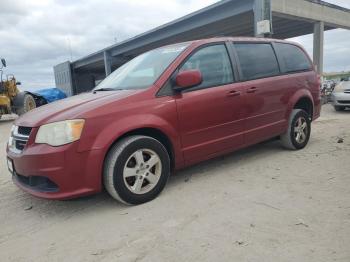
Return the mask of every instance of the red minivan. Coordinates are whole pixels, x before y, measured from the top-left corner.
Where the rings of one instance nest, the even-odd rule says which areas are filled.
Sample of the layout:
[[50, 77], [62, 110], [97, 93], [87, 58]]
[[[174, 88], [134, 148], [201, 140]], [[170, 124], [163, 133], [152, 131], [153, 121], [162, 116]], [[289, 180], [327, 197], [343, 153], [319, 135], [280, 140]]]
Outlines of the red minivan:
[[304, 148], [310, 139], [311, 122], [320, 116], [320, 81], [309, 58], [303, 48], [295, 43], [271, 39], [243, 38], [214, 38], [170, 45], [144, 53], [119, 68], [110, 75], [91, 92], [79, 95], [38, 108], [17, 119], [12, 128], [7, 149], [7, 163], [16, 185], [35, 196], [51, 199], [67, 199], [97, 193], [105, 187], [112, 197], [126, 204], [140, 204], [154, 199], [163, 189], [172, 171], [273, 138], [278, 137], [286, 148], [296, 150]]

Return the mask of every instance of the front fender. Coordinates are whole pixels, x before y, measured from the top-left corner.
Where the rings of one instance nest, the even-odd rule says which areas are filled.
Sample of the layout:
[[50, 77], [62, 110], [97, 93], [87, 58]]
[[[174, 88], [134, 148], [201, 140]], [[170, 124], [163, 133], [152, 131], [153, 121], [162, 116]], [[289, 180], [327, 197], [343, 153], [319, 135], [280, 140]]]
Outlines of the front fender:
[[[81, 142], [79, 146], [79, 151], [94, 150], [103, 150], [106, 154], [113, 143], [119, 138], [125, 134], [132, 131], [143, 128], [153, 128], [158, 130], [165, 134], [169, 139], [172, 144], [174, 152], [175, 160], [178, 165], [183, 162], [183, 157], [181, 151], [181, 145], [179, 135], [175, 127], [171, 125], [168, 121], [158, 116], [150, 114], [141, 114], [134, 116], [130, 117], [119, 118], [105, 126], [94, 138], [88, 136], [84, 138], [82, 136]], [[97, 123], [94, 121], [87, 121], [86, 125], [93, 125]]]

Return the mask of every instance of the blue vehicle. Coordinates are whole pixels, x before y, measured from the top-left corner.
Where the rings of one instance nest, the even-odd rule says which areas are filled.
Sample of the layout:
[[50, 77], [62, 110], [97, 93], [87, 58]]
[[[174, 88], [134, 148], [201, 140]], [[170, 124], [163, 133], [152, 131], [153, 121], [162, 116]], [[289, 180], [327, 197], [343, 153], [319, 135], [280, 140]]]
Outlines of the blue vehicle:
[[17, 95], [13, 98], [12, 105], [13, 112], [19, 115], [21, 115], [37, 107], [59, 100], [66, 98], [68, 96], [64, 92], [59, 89], [55, 88], [46, 88], [48, 89], [43, 89], [32, 91], [34, 90], [29, 90], [18, 92]]
[[45, 104], [52, 103], [52, 102], [66, 98], [67, 96], [64, 92], [57, 88], [45, 88], [47, 89], [43, 89], [32, 91], [25, 91], [20, 93], [31, 95], [34, 99], [37, 107], [41, 106]]

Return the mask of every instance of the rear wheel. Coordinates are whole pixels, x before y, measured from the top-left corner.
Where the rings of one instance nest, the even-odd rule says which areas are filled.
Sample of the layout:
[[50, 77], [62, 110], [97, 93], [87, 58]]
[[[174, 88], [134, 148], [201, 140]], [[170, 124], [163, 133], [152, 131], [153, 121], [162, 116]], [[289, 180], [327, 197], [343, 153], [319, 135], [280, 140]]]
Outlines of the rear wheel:
[[303, 149], [307, 144], [309, 140], [311, 132], [311, 121], [309, 116], [305, 110], [299, 109], [294, 109], [291, 114], [290, 118], [287, 132], [281, 136], [281, 142], [284, 147], [288, 149], [295, 150]]
[[107, 156], [104, 167], [104, 183], [105, 187], [111, 196], [117, 200], [127, 204], [141, 204], [152, 200], [158, 196], [165, 186], [170, 173], [170, 164], [169, 155], [166, 149], [158, 140], [145, 136], [131, 136], [123, 139], [113, 146]]

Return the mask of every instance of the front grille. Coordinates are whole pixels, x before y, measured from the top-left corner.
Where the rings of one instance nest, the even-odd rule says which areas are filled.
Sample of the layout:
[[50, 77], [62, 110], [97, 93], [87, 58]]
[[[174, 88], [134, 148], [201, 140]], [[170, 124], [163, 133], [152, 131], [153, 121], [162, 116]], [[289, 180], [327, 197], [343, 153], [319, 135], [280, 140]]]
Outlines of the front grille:
[[18, 129], [18, 134], [28, 136], [30, 135], [32, 128], [30, 127], [19, 126]]
[[28, 141], [16, 140], [15, 139], [15, 143], [16, 149], [17, 149], [21, 151], [23, 151], [24, 148], [27, 142]]
[[341, 104], [350, 104], [350, 100], [338, 100], [337, 102]]
[[32, 128], [28, 127], [18, 126], [13, 126], [11, 133], [11, 136], [9, 140], [9, 144], [8, 145], [10, 150], [15, 153], [21, 153], [24, 149], [29, 139], [29, 138]]

